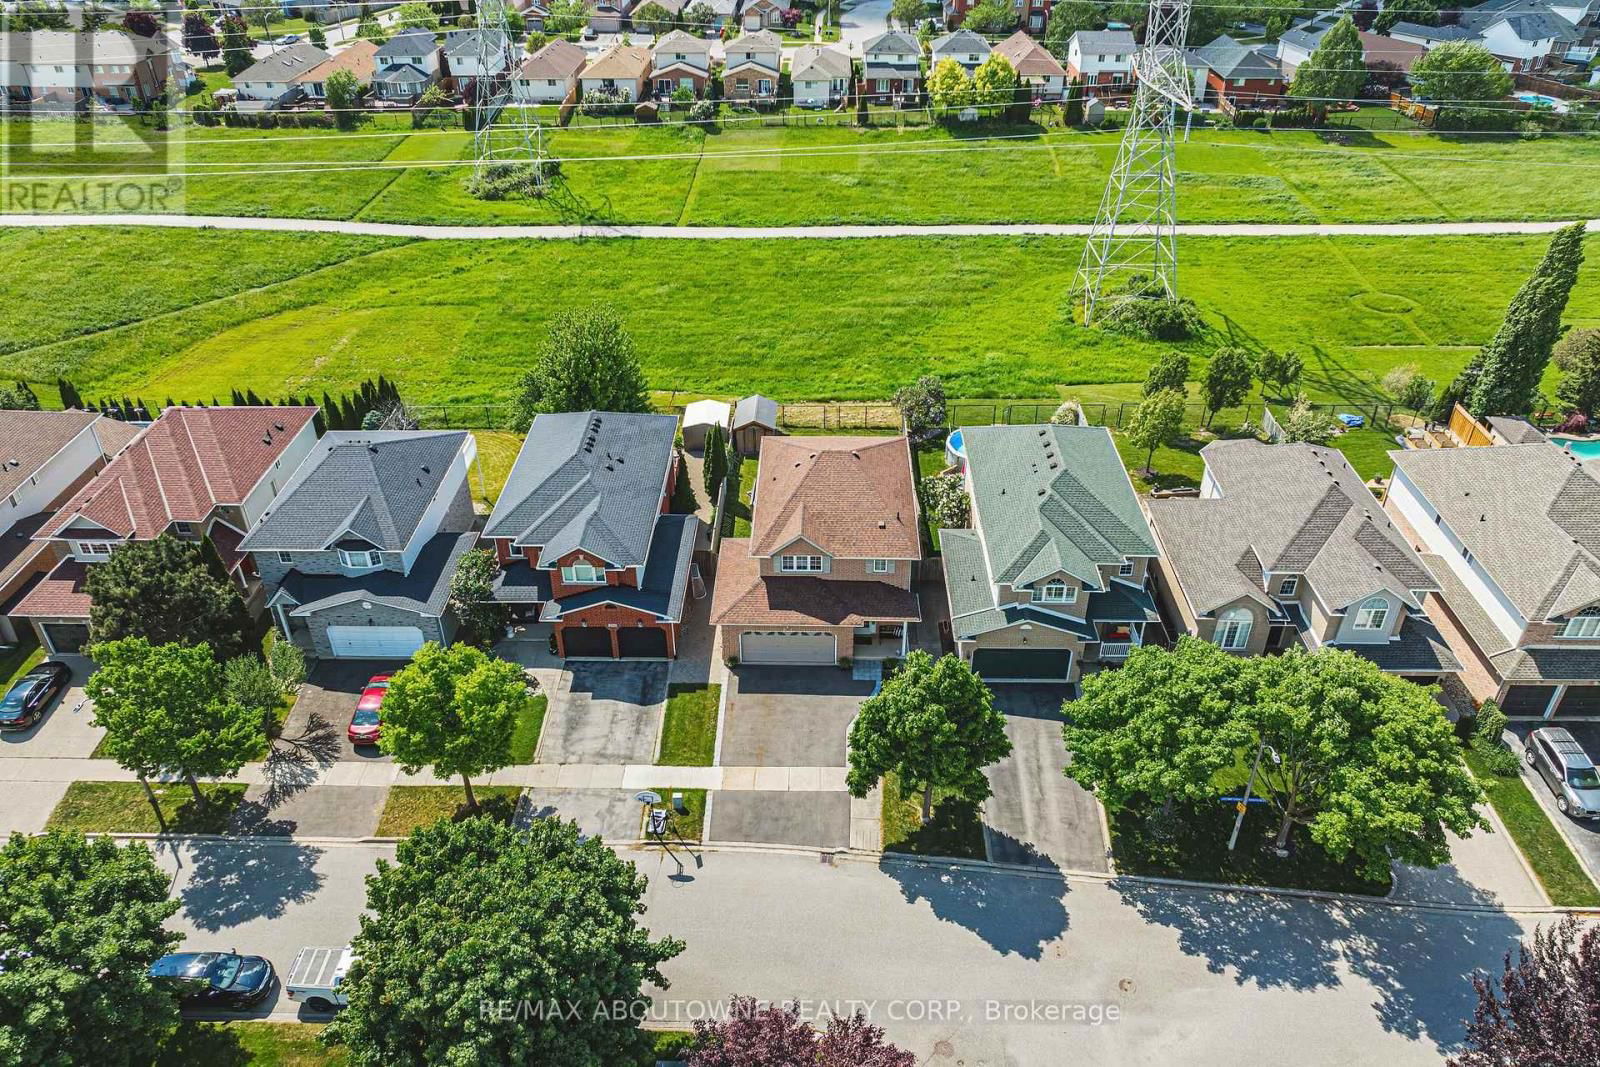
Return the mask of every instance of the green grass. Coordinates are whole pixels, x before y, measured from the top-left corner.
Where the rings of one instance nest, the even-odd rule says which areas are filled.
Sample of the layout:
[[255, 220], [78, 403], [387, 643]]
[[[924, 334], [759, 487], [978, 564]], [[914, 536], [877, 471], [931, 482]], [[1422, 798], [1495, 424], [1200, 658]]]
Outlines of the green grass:
[[480, 486], [478, 468], [469, 472], [469, 480], [475, 493], [476, 500], [491, 511], [505, 483], [522, 444], [522, 435], [507, 431], [491, 430], [475, 430], [478, 452], [478, 465], [482, 473], [482, 482]]
[[[391, 786], [375, 835], [381, 837], [402, 837], [419, 827], [431, 824], [443, 818], [460, 819], [474, 814], [466, 808], [466, 793], [461, 786]], [[474, 783], [473, 791], [479, 806], [478, 814], [488, 815], [504, 822], [510, 821], [521, 788], [510, 786], [491, 786]]]
[[95, 782], [80, 781], [71, 783], [49, 818], [46, 828], [73, 830], [86, 833], [154, 833], [162, 831], [184, 833], [219, 833], [226, 830], [233, 813], [243, 799], [247, 787], [238, 783], [202, 784], [200, 789], [207, 799], [206, 809], [199, 809], [187, 784], [151, 784], [163, 811], [159, 822], [142, 786], [136, 782]]
[[671, 684], [669, 688], [657, 764], [665, 766], [711, 766], [713, 761], [721, 686], [717, 684]]
[[[671, 824], [677, 835], [693, 843], [702, 839], [707, 793], [707, 789], [677, 789], [683, 794], [686, 813], [681, 815], [672, 811], [671, 798], [674, 787], [657, 786], [651, 788], [662, 797], [664, 806], [671, 812]], [[641, 823], [640, 837], [644, 836], [643, 824]], [[669, 834], [668, 841], [673, 840], [673, 836]]]
[[1490, 773], [1476, 754], [1464, 746], [1465, 759], [1516, 846], [1528, 861], [1554, 906], [1600, 907], [1600, 892], [1572, 853], [1565, 839], [1520, 777], [1501, 777]]
[[18, 643], [12, 650], [0, 656], [0, 695], [9, 690], [14, 682], [44, 660], [46, 654], [32, 627], [23, 623], [17, 627], [19, 635]]
[[733, 478], [734, 485], [730, 487], [722, 521], [725, 536], [736, 538], [748, 538], [751, 534], [752, 499], [758, 467], [757, 457], [742, 456], [736, 469], [737, 476]]
[[511, 744], [511, 762], [515, 764], [533, 763], [548, 703], [548, 696], [542, 693], [532, 696], [517, 717], [516, 725]]
[[349, 1062], [347, 1050], [340, 1048], [326, 1048], [318, 1041], [325, 1024], [249, 1021], [213, 1022], [183, 1021], [164, 1042], [155, 1061], [155, 1067], [188, 1067], [202, 1063], [212, 1067], [342, 1067]]
[[978, 805], [942, 790], [935, 790], [933, 813], [926, 827], [920, 824], [921, 793], [901, 794], [898, 777], [891, 772], [883, 778], [881, 815], [883, 851], [962, 858], [985, 859], [987, 855]]

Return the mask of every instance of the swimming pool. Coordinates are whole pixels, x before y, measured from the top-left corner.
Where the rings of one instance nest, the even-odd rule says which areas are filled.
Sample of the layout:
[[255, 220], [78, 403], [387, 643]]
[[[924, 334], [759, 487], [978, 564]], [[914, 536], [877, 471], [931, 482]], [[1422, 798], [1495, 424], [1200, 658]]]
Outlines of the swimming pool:
[[1582, 439], [1558, 438], [1551, 438], [1552, 442], [1572, 454], [1580, 460], [1587, 460], [1600, 458], [1600, 438]]
[[962, 430], [958, 428], [949, 433], [946, 443], [945, 452], [948, 465], [964, 468], [966, 458]]
[[1537, 107], [1544, 106], [1556, 111], [1566, 111], [1566, 104], [1559, 99], [1548, 95], [1530, 92], [1515, 93], [1515, 99]]

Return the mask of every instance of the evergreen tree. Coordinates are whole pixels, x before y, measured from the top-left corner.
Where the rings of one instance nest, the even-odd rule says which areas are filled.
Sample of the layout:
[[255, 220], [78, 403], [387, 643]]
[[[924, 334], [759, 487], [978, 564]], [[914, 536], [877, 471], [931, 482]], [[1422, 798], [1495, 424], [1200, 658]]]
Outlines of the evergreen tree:
[[1557, 232], [1539, 266], [1515, 296], [1498, 331], [1465, 372], [1471, 384], [1468, 408], [1477, 419], [1493, 415], [1523, 415], [1532, 411], [1540, 381], [1560, 333], [1560, 322], [1583, 259], [1584, 224], [1578, 223]]

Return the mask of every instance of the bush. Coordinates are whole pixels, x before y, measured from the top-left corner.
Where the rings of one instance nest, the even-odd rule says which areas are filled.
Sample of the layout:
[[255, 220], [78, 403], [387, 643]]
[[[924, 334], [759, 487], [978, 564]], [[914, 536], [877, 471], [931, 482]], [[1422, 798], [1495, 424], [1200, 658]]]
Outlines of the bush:
[[1097, 324], [1112, 332], [1153, 341], [1182, 341], [1195, 337], [1204, 330], [1204, 322], [1194, 302], [1186, 298], [1173, 299], [1125, 295], [1113, 299], [1100, 314]]
[[585, 91], [580, 106], [584, 114], [589, 116], [624, 115], [632, 111], [634, 105], [626, 92], [621, 88], [601, 88]]
[[715, 101], [707, 99], [697, 101], [691, 105], [688, 111], [688, 117], [691, 122], [706, 122], [711, 120], [716, 116], [717, 106]]
[[1050, 417], [1049, 422], [1056, 425], [1080, 425], [1083, 421], [1081, 409], [1076, 401], [1068, 400], [1059, 405]]
[[940, 529], [964, 529], [970, 527], [970, 501], [965, 490], [962, 476], [957, 474], [927, 476], [920, 483], [922, 502], [927, 513], [930, 526]]
[[548, 182], [560, 175], [559, 160], [547, 160], [541, 164], [509, 161], [494, 163], [470, 175], [464, 184], [469, 194], [481, 200], [496, 201], [515, 199], [540, 198], [546, 194]]
[[1520, 771], [1518, 755], [1504, 743], [1503, 735], [1508, 720], [1494, 700], [1487, 700], [1479, 707], [1472, 726], [1471, 748], [1490, 772], [1501, 777], [1517, 777]]

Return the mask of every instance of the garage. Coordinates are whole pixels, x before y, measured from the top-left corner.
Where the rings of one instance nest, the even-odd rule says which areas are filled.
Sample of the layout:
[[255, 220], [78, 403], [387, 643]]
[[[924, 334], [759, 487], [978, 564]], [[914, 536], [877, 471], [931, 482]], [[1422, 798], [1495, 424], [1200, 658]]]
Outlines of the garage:
[[338, 626], [327, 626], [327, 637], [333, 656], [343, 658], [403, 659], [412, 656], [424, 643], [424, 635], [420, 628], [412, 626]]
[[663, 659], [668, 658], [668, 644], [666, 631], [656, 627], [643, 626], [639, 627], [620, 628], [617, 632], [619, 652], [622, 658], [640, 658]]
[[974, 651], [972, 658], [973, 670], [987, 681], [1063, 682], [1070, 677], [1072, 662], [1072, 651], [1067, 649], [980, 649]]
[[1516, 717], [1535, 717], [1544, 715], [1554, 691], [1552, 686], [1514, 685], [1507, 690], [1501, 703], [1501, 709], [1506, 715]]
[[747, 664], [786, 665], [835, 665], [838, 659], [835, 636], [829, 632], [800, 631], [790, 632], [775, 632], [745, 632], [740, 637], [740, 662]]
[[567, 657], [597, 657], [612, 658], [613, 654], [611, 641], [610, 630], [603, 626], [592, 627], [568, 626], [560, 629], [562, 654]]
[[1558, 706], [1556, 714], [1563, 716], [1588, 717], [1600, 716], [1600, 686], [1592, 685], [1570, 685]]
[[89, 642], [90, 634], [88, 625], [64, 623], [43, 623], [42, 627], [48, 648], [52, 652], [61, 654], [70, 653], [80, 653]]

